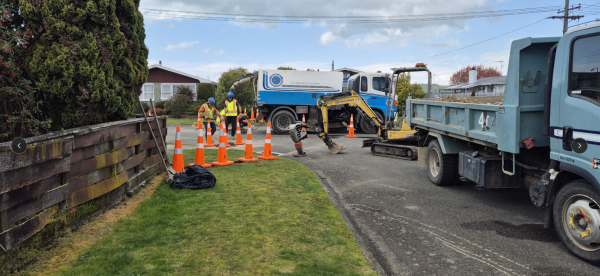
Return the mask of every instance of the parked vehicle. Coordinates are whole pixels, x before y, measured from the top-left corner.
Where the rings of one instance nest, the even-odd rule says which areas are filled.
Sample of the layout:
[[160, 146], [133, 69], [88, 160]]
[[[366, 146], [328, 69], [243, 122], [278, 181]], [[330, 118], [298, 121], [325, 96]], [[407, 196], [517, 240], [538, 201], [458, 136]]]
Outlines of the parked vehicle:
[[[279, 134], [288, 133], [289, 125], [301, 120], [304, 114], [309, 131], [317, 131], [320, 110], [316, 106], [317, 99], [322, 95], [330, 95], [341, 93], [343, 85], [343, 73], [330, 71], [265, 70], [259, 70], [257, 78], [256, 91], [257, 104], [262, 115], [272, 122], [273, 131]], [[364, 100], [370, 105], [380, 118], [384, 118], [387, 95], [391, 86], [391, 79], [386, 74], [378, 73], [362, 73], [349, 78], [349, 89], [357, 89]], [[361, 114], [357, 114], [355, 110], [340, 106], [330, 108], [328, 116], [330, 121], [329, 128], [345, 128], [349, 122], [352, 114], [359, 129], [367, 133], [376, 133], [377, 129], [369, 119], [362, 120]]]
[[544, 226], [549, 227], [553, 224], [564, 246], [577, 257], [596, 265], [600, 264], [600, 72], [600, 23], [570, 30], [563, 37], [526, 38], [514, 41], [511, 48], [504, 101], [502, 105], [491, 105], [408, 99], [407, 104], [407, 122], [412, 128], [417, 129], [419, 165], [427, 168], [430, 181], [439, 186], [450, 185], [459, 180], [470, 180], [482, 189], [517, 188], [523, 187], [528, 190], [533, 204], [547, 209]]

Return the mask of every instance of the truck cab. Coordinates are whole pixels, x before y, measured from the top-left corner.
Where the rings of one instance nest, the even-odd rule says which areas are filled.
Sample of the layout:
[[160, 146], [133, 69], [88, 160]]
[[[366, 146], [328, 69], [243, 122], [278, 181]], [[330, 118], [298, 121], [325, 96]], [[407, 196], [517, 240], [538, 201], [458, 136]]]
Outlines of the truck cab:
[[[348, 80], [348, 90], [353, 90], [359, 93], [364, 100], [382, 120], [386, 114], [385, 110], [387, 106], [388, 94], [391, 90], [392, 86], [392, 81], [389, 74], [381, 73], [360, 73], [350, 77]], [[356, 122], [361, 130], [367, 133], [376, 133], [376, 128], [369, 119], [362, 118], [361, 114], [357, 114]], [[388, 116], [395, 117], [397, 109], [392, 105], [392, 110]], [[396, 94], [391, 97], [392, 100], [397, 100]]]

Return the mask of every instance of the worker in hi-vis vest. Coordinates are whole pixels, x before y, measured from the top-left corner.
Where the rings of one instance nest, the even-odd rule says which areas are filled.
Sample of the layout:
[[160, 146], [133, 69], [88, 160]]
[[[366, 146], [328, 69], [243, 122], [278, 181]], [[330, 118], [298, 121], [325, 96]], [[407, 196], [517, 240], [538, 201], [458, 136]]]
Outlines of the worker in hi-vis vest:
[[237, 123], [237, 117], [239, 113], [241, 110], [241, 105], [233, 98], [234, 96], [233, 92], [229, 91], [227, 95], [227, 99], [225, 102], [225, 116], [226, 132], [228, 128], [231, 123], [231, 136], [235, 138]]
[[[210, 99], [209, 97], [208, 102], [207, 102], [200, 107], [199, 112], [201, 119], [202, 122], [205, 130], [207, 130], [207, 123], [209, 119], [211, 120], [210, 124], [211, 130], [211, 135], [215, 135], [214, 134], [217, 129], [215, 123], [218, 119], [222, 117], [219, 112], [215, 105], [215, 99], [211, 97]], [[206, 132], [205, 137], [207, 134]]]

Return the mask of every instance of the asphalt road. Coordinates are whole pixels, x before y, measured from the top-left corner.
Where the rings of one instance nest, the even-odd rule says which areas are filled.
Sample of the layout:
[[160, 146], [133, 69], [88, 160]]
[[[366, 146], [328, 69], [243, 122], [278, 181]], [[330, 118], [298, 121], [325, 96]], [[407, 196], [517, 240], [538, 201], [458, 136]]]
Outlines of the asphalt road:
[[[382, 275], [600, 275], [600, 268], [588, 264], [574, 257], [563, 248], [554, 229], [542, 229], [544, 210], [533, 207], [525, 190], [476, 190], [473, 184], [465, 183], [457, 186], [437, 187], [430, 183], [425, 170], [419, 168], [417, 162], [373, 156], [368, 148], [361, 148], [362, 139], [374, 137], [360, 133], [358, 139], [344, 138], [345, 133], [331, 135], [335, 142], [348, 148], [341, 153], [333, 156], [315, 134], [303, 141], [308, 157], [298, 158], [291, 156], [296, 151], [288, 135], [272, 135], [273, 151], [302, 163], [311, 169], [318, 177], [374, 267]], [[253, 129], [254, 151], [262, 151], [264, 141], [265, 127]], [[196, 131], [189, 127], [184, 127], [182, 132], [183, 144], [193, 145], [196, 140]], [[167, 142], [174, 143], [175, 127], [169, 127]]]

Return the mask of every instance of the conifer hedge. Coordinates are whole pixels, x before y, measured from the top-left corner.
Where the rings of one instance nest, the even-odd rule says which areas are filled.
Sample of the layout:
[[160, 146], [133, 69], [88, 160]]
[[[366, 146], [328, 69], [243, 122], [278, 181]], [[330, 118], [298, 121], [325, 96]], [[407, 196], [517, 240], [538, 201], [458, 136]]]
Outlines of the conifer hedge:
[[13, 5], [17, 5], [26, 27], [32, 31], [30, 55], [26, 61], [27, 68], [40, 91], [40, 96], [43, 100], [42, 110], [52, 119], [52, 129], [68, 128], [125, 119], [132, 114], [137, 103], [137, 98], [141, 92], [141, 87], [147, 78], [148, 72], [147, 60], [148, 50], [144, 42], [145, 32], [142, 15], [138, 10], [140, 0], [15, 0]]

